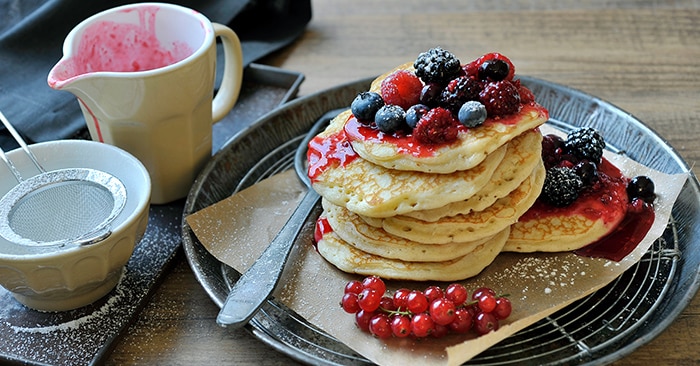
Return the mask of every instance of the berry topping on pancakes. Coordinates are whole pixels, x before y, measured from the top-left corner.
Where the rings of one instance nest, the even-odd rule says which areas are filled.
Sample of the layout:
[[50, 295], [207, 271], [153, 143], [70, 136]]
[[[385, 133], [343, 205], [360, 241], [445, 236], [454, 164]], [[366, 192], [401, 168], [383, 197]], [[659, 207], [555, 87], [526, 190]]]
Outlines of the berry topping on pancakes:
[[[397, 137], [407, 137], [417, 143], [430, 145], [448, 144], [456, 140], [455, 131], [458, 135], [461, 128], [476, 128], [489, 119], [501, 123], [517, 123], [518, 118], [512, 118], [520, 113], [523, 105], [539, 108], [534, 101], [534, 95], [514, 77], [514, 66], [508, 58], [498, 53], [490, 53], [464, 65], [449, 51], [436, 47], [420, 54], [413, 63], [412, 68], [408, 64], [396, 69], [382, 77], [378, 87], [373, 87], [372, 92], [361, 92], [352, 103], [352, 111], [358, 121], [387, 134], [397, 133]], [[448, 111], [453, 117], [448, 119], [441, 110], [431, 117], [431, 123], [422, 123], [420, 129], [416, 131], [422, 117], [435, 108]], [[403, 119], [399, 117], [399, 107], [404, 113]], [[437, 131], [443, 127], [447, 131]]]

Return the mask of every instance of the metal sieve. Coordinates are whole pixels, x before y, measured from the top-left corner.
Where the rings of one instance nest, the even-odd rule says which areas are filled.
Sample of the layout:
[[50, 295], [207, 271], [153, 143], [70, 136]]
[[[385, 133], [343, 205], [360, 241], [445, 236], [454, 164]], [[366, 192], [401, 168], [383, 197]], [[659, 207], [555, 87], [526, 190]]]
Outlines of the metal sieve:
[[11, 242], [22, 245], [39, 247], [54, 246], [63, 246], [67, 244], [84, 245], [93, 244], [103, 240], [111, 234], [110, 225], [123, 209], [126, 202], [126, 187], [117, 177], [102, 171], [89, 168], [69, 168], [45, 171], [24, 141], [0, 111], [0, 119], [40, 173], [24, 180], [19, 171], [0, 148], [0, 156], [19, 182], [0, 199], [0, 236]]

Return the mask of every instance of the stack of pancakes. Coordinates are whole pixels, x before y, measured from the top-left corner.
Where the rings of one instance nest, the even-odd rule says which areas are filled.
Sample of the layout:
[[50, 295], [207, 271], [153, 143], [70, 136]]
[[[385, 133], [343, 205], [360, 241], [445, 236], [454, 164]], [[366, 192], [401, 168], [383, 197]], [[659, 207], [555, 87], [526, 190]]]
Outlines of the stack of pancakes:
[[[354, 118], [349, 110], [338, 115], [309, 145], [309, 165], [323, 161], [323, 167], [312, 176], [313, 187], [322, 197], [324, 211], [319, 220], [326, 220], [331, 229], [322, 231], [317, 240], [318, 252], [328, 261], [345, 272], [378, 276], [389, 279], [453, 281], [474, 276], [488, 266], [503, 249], [509, 237], [511, 227], [533, 204], [539, 196], [545, 177], [545, 169], [541, 159], [542, 136], [537, 127], [548, 120], [547, 110], [532, 102], [506, 121], [488, 120], [481, 126], [461, 131], [457, 142], [441, 146], [428, 155], [406, 153], [390, 139], [380, 141], [349, 138], [344, 132], [344, 125]], [[345, 148], [344, 159], [334, 159], [323, 155]], [[372, 82], [371, 91], [378, 91], [385, 75]]]

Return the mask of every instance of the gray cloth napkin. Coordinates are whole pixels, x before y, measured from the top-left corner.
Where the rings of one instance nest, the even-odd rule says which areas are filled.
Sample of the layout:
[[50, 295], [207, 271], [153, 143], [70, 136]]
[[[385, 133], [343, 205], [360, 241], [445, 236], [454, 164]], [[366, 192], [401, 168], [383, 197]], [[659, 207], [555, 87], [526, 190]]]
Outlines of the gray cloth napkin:
[[[61, 58], [63, 41], [72, 28], [86, 18], [103, 10], [136, 1], [46, 0], [0, 0], [0, 109], [29, 143], [73, 137], [85, 128], [85, 122], [75, 97], [70, 93], [51, 89], [46, 82], [48, 73], [53, 65]], [[212, 21], [228, 25], [235, 31], [241, 40], [245, 65], [285, 46], [301, 35], [311, 18], [311, 0], [183, 0], [173, 2], [199, 11]], [[5, 128], [0, 126], [0, 146], [6, 151], [18, 146]]]

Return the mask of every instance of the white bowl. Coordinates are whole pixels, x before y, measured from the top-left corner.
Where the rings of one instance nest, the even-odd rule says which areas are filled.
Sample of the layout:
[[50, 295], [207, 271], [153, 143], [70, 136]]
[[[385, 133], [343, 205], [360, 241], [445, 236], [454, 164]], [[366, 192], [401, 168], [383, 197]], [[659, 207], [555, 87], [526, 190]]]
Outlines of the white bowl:
[[[90, 168], [106, 172], [118, 178], [125, 185], [127, 198], [123, 209], [112, 222], [110, 236], [97, 243], [83, 246], [69, 245], [59, 248], [40, 248], [14, 243], [0, 236], [0, 284], [12, 293], [17, 300], [28, 307], [42, 311], [61, 311], [73, 309], [92, 303], [110, 292], [119, 281], [125, 265], [131, 256], [135, 246], [143, 236], [147, 227], [151, 185], [149, 174], [141, 162], [127, 152], [111, 145], [87, 140], [62, 140], [34, 144], [29, 147], [46, 171], [67, 168]], [[39, 172], [24, 151], [16, 149], [6, 154], [25, 180]], [[0, 198], [17, 184], [15, 177], [4, 163], [0, 162]]]

